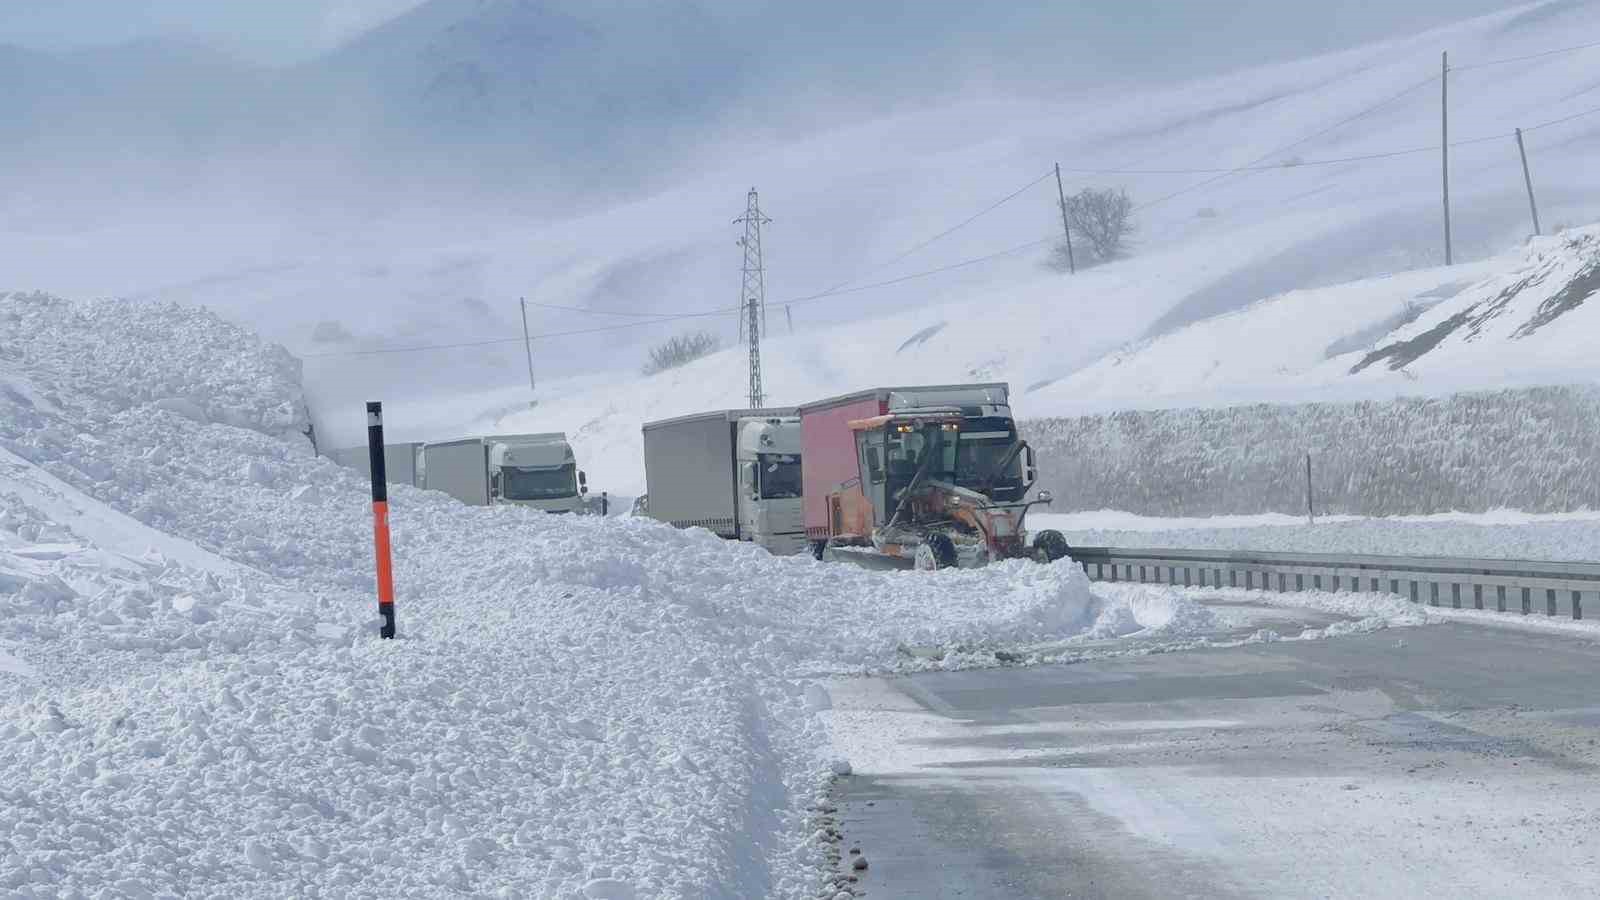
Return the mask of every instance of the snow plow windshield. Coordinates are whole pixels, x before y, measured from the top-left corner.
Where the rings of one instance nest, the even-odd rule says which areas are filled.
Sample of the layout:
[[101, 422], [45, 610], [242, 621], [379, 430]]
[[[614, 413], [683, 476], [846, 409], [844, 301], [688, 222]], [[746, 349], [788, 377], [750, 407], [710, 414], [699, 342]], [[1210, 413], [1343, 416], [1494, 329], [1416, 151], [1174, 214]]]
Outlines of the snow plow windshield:
[[970, 419], [963, 423], [957, 448], [954, 482], [959, 486], [981, 491], [1000, 502], [1009, 502], [1020, 498], [1024, 486], [1012, 451], [1017, 439], [1014, 423], [1009, 418], [993, 417]]

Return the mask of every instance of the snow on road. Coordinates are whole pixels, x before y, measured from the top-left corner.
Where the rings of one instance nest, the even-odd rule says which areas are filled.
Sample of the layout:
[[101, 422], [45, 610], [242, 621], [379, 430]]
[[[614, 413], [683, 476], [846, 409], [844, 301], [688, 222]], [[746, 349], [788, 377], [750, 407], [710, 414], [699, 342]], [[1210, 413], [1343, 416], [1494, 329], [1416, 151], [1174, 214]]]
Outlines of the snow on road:
[[1185, 654], [1124, 655], [1072, 665], [854, 680], [833, 684], [833, 708], [822, 715], [855, 774], [835, 789], [845, 842], [871, 859], [859, 883], [869, 896], [894, 900], [938, 895], [947, 884], [965, 886], [967, 895], [1003, 898], [1046, 896], [1136, 897], [1195, 896], [1328, 897], [1588, 897], [1600, 889], [1600, 864], [1588, 835], [1599, 809], [1589, 784], [1597, 761], [1593, 707], [1583, 675], [1597, 663], [1592, 626], [1587, 641], [1456, 625], [1364, 634], [1334, 641], [1256, 643]]
[[1070, 562], [1047, 567], [1016, 561], [970, 572], [878, 572], [787, 557], [642, 520], [558, 517], [518, 508], [472, 509], [439, 494], [398, 487], [391, 495], [401, 640], [375, 640], [368, 489], [354, 473], [311, 455], [298, 431], [297, 375], [278, 352], [196, 310], [110, 303], [87, 306], [16, 295], [1, 300], [0, 469], [0, 888], [21, 896], [288, 896], [325, 888], [347, 896], [810, 897], [822, 882], [824, 850], [808, 812], [830, 775], [813, 679], [825, 675], [993, 665], [1007, 649], [1075, 639], [1178, 635], [1218, 626], [1188, 596], [1097, 593]]

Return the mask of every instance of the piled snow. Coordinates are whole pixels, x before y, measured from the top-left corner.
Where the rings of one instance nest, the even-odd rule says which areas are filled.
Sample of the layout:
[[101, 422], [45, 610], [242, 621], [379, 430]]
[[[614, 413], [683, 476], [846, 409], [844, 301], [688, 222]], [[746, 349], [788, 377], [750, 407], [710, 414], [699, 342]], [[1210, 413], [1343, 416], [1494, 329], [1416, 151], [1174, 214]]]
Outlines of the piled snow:
[[[1069, 562], [1046, 567], [1016, 561], [975, 571], [897, 574], [786, 557], [644, 520], [555, 517], [520, 508], [467, 508], [442, 495], [398, 487], [391, 496], [401, 640], [375, 640], [367, 485], [292, 439], [296, 393], [274, 349], [192, 310], [112, 304], [81, 309], [54, 300], [10, 297], [0, 302], [0, 346], [8, 347], [0, 423], [0, 566], [0, 888], [25, 896], [85, 894], [283, 896], [322, 886], [350, 896], [810, 896], [826, 859], [807, 814], [830, 771], [813, 676], [994, 663], [1003, 647], [1071, 638], [1118, 614]], [[1179, 628], [1185, 617], [1162, 610], [1150, 627]], [[247, 411], [241, 426], [214, 421], [227, 407]], [[120, 348], [128, 334], [141, 335], [142, 352]]]
[[1600, 435], [1592, 425], [1600, 415], [1600, 390], [1591, 384], [1458, 393], [1445, 398], [1409, 397], [1380, 402], [1274, 404], [1123, 411], [1106, 415], [1024, 421], [1019, 428], [1038, 453], [1041, 487], [1054, 491], [1061, 509], [1113, 508], [1154, 515], [1198, 515], [1304, 511], [1306, 499], [1306, 453], [1312, 455], [1315, 509], [1338, 514], [1397, 515], [1514, 508], [1532, 511], [1566, 511], [1600, 507]]

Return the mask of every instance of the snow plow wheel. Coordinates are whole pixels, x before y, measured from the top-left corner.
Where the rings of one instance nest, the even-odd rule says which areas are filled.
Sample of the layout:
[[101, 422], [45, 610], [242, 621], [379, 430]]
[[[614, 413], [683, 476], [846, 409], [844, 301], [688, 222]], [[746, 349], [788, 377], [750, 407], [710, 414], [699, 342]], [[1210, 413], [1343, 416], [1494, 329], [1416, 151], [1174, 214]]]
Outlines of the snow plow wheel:
[[915, 568], [922, 570], [932, 570], [955, 567], [958, 563], [956, 547], [948, 535], [936, 533], [929, 536], [925, 542], [917, 548], [915, 556]]
[[1047, 564], [1068, 556], [1070, 552], [1070, 548], [1065, 538], [1058, 530], [1046, 530], [1037, 534], [1034, 541], [1034, 557], [1038, 562]]

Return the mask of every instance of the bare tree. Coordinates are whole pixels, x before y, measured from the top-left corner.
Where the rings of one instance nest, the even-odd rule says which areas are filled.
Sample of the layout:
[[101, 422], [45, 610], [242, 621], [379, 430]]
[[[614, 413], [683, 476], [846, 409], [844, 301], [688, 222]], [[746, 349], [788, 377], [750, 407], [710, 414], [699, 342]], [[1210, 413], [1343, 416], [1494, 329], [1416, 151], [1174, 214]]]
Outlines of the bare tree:
[[675, 336], [650, 349], [649, 359], [642, 369], [644, 375], [649, 376], [681, 366], [721, 349], [721, 341], [716, 335], [705, 331], [696, 331]]
[[[1128, 250], [1128, 239], [1135, 230], [1131, 219], [1133, 204], [1125, 189], [1085, 189], [1065, 199], [1065, 212], [1073, 233], [1086, 247], [1087, 253], [1094, 261], [1105, 262], [1124, 256]], [[1051, 263], [1058, 268], [1065, 268], [1066, 250], [1064, 244], [1056, 249]]]

